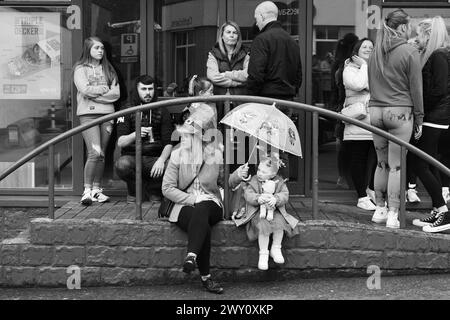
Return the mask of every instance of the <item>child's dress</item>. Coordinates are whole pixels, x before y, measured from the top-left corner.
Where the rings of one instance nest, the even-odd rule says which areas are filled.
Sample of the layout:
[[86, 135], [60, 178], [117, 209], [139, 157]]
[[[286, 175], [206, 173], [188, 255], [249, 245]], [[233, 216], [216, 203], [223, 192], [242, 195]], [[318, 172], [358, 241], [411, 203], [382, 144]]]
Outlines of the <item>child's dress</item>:
[[299, 221], [287, 212], [285, 206], [289, 199], [289, 191], [285, 182], [279, 175], [272, 179], [278, 181], [274, 195], [277, 199], [276, 208], [274, 212], [274, 218], [271, 222], [264, 218], [262, 220], [259, 215], [260, 205], [257, 200], [262, 191], [261, 183], [256, 176], [253, 176], [251, 180], [244, 186], [244, 195], [246, 202], [246, 211], [243, 218], [236, 225], [246, 224], [246, 230], [248, 239], [251, 241], [257, 240], [260, 232], [261, 232], [265, 235], [269, 235], [275, 231], [284, 230], [289, 238], [299, 233], [296, 227]]

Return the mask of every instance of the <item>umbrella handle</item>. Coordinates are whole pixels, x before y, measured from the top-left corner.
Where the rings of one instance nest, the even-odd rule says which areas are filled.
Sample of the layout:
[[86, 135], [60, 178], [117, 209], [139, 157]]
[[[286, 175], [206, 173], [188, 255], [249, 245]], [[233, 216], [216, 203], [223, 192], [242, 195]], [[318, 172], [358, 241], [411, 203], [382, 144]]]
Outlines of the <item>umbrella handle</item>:
[[248, 166], [248, 162], [250, 160], [258, 144], [258, 142], [256, 142], [250, 155], [249, 156], [248, 160], [246, 163], [247, 167]]

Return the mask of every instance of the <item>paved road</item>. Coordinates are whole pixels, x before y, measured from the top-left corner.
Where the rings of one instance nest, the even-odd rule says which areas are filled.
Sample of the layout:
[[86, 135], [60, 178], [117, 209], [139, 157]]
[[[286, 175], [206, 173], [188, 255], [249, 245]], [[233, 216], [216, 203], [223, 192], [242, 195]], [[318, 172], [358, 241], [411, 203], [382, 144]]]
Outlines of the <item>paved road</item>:
[[382, 289], [370, 291], [367, 287], [367, 278], [302, 279], [279, 282], [245, 283], [224, 283], [226, 294], [218, 296], [203, 291], [199, 284], [194, 284], [163, 286], [119, 288], [112, 287], [94, 288], [83, 288], [79, 290], [33, 288], [27, 289], [0, 289], [0, 300], [45, 300], [49, 299], [56, 300], [186, 300], [318, 300], [330, 299], [335, 300], [349, 299], [354, 300], [392, 299], [437, 300], [450, 300], [450, 275], [430, 275], [422, 276], [381, 277], [380, 285]]

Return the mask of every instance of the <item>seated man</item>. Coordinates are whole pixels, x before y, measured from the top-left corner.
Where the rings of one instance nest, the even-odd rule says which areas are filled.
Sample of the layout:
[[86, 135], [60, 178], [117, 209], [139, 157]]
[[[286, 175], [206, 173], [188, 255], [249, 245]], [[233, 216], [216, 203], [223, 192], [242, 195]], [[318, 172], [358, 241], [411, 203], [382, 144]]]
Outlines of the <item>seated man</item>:
[[[141, 117], [142, 157], [143, 200], [157, 201], [161, 199], [161, 185], [166, 163], [170, 157], [173, 146], [171, 142], [171, 137], [173, 129], [172, 121], [169, 112], [164, 108], [158, 108], [143, 112]], [[117, 133], [118, 139], [117, 144], [121, 149], [121, 157], [116, 161], [115, 166], [118, 176], [127, 183], [128, 193], [127, 198], [127, 202], [135, 202], [136, 192], [136, 176], [135, 145], [136, 132], [135, 131], [135, 112], [124, 117], [118, 118], [117, 123]], [[143, 75], [136, 78], [133, 94], [133, 106], [141, 104], [145, 104], [157, 101], [155, 80], [147, 75]]]

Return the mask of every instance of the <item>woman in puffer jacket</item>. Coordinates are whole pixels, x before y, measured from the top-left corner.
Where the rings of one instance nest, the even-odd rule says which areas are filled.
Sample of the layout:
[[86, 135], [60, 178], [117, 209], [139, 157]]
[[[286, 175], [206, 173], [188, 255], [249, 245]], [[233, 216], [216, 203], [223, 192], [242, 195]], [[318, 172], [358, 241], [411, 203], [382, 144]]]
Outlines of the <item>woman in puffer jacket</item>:
[[[372, 133], [355, 125], [349, 123], [345, 123], [344, 136], [344, 142], [346, 149], [350, 154], [350, 160], [351, 174], [354, 185], [358, 195], [358, 200], [357, 207], [362, 209], [371, 211], [377, 209], [371, 198], [375, 201], [374, 186], [374, 174], [376, 166], [376, 155], [374, 147]], [[343, 75], [343, 80], [346, 96], [344, 107], [348, 107], [356, 103], [362, 103], [366, 108], [366, 113], [364, 118], [360, 120], [370, 125], [370, 116], [367, 108], [370, 97], [368, 79], [368, 69], [367, 62], [373, 49], [373, 44], [371, 40], [365, 38], [358, 41], [353, 47], [352, 57], [346, 60]]]

